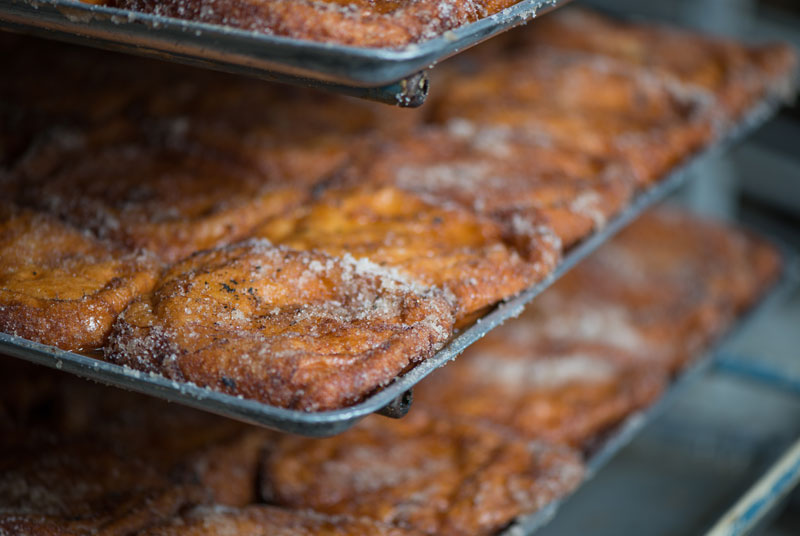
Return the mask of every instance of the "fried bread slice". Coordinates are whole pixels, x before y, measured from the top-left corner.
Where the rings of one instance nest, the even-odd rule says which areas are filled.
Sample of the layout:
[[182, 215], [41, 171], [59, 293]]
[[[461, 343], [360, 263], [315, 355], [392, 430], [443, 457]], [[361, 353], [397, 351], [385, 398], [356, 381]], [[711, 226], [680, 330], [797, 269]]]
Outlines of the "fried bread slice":
[[551, 232], [551, 238], [561, 243], [556, 249], [570, 246], [602, 226], [625, 206], [633, 194], [635, 183], [632, 172], [622, 163], [595, 157], [562, 147], [556, 147], [535, 138], [521, 136], [509, 128], [479, 125], [464, 119], [454, 119], [442, 128], [419, 128], [410, 136], [390, 139], [380, 144], [377, 149], [355, 160], [338, 175], [339, 183], [388, 185], [411, 192], [445, 206], [457, 205], [493, 220], [514, 232], [521, 233], [524, 228], [538, 232], [545, 241]]
[[582, 448], [634, 412], [651, 404], [662, 392], [667, 380], [665, 371], [617, 348], [578, 341], [551, 341], [539, 338], [530, 328], [531, 318], [525, 317], [507, 323], [470, 348], [454, 362], [421, 383], [415, 391], [415, 404], [419, 407], [429, 407], [459, 418], [474, 419], [506, 426], [526, 437]]
[[256, 235], [299, 250], [323, 251], [335, 255], [347, 254], [395, 269], [425, 285], [436, 285], [455, 298], [457, 319], [463, 318], [533, 285], [551, 271], [559, 257], [557, 246], [548, 233], [530, 229], [514, 234], [514, 230], [458, 207], [447, 207], [391, 186], [361, 187], [329, 190], [313, 203], [269, 221], [256, 231]]
[[199, 147], [176, 149], [122, 143], [101, 143], [93, 150], [74, 152], [73, 156], [59, 152], [47, 157], [58, 162], [59, 167], [51, 173], [27, 176], [21, 200], [66, 219], [73, 224], [133, 250], [147, 248], [166, 262], [174, 262], [198, 250], [232, 242], [242, 238], [263, 220], [294, 206], [307, 196], [310, 186], [269, 178], [233, 156], [202, 151]]
[[178, 381], [187, 381], [282, 407], [316, 411], [349, 405], [388, 382], [405, 369], [433, 354], [450, 337], [453, 322], [452, 307], [438, 291], [409, 283], [404, 279], [365, 260], [332, 257], [321, 253], [296, 251], [254, 239], [222, 248], [200, 252], [175, 265], [164, 274], [153, 292], [132, 303], [119, 317], [105, 352], [108, 360], [141, 370], [157, 372]]
[[587, 53], [564, 51], [538, 44], [512, 43], [501, 62], [485, 57], [478, 51], [473, 58], [468, 57], [452, 63], [450, 67], [456, 73], [444, 75], [440, 98], [433, 96], [433, 118], [442, 124], [458, 119], [466, 119], [480, 126], [500, 127], [511, 131], [515, 137], [537, 139], [558, 148], [567, 148], [599, 158], [619, 161], [632, 170], [639, 186], [644, 186], [657, 179], [713, 139], [715, 122], [713, 99], [705, 92], [678, 91], [670, 85], [626, 64]]
[[310, 508], [327, 514], [365, 516], [379, 521], [438, 535], [492, 534], [518, 515], [534, 511], [570, 492], [582, 480], [581, 458], [572, 450], [523, 440], [511, 432], [434, 414], [417, 409], [399, 421], [368, 418], [352, 429], [334, 438], [313, 440], [282, 435], [268, 450], [263, 468], [264, 497], [269, 501], [294, 508]]
[[212, 3], [207, 0], [86, 0], [92, 3], [102, 3], [115, 7], [215, 24], [222, 24], [257, 32], [308, 40], [364, 47], [399, 47], [433, 38], [466, 23], [488, 16], [514, 4], [520, 0], [416, 0], [412, 2], [402, 2], [395, 0], [266, 0], [258, 2], [250, 0], [228, 0]]
[[98, 348], [103, 344], [115, 318], [135, 297], [150, 290], [155, 283], [160, 266], [152, 256], [142, 253], [130, 253], [103, 242], [50, 216], [6, 205], [0, 207], [0, 331], [69, 350]]
[[650, 72], [689, 91], [704, 90], [711, 94], [728, 121], [736, 120], [760, 98], [768, 94], [786, 94], [797, 66], [797, 57], [790, 47], [780, 44], [749, 46], [719, 37], [712, 37], [678, 28], [616, 20], [587, 9], [564, 9], [543, 19], [534, 32], [529, 32], [527, 37], [531, 42], [567, 50], [583, 51], [621, 61], [645, 72]]
[[647, 213], [574, 269], [531, 304], [528, 314], [533, 316], [529, 329], [539, 336], [562, 340], [580, 340], [614, 346], [671, 371], [679, 370], [728, 327], [735, 317], [751, 306], [778, 277], [781, 270], [781, 256], [773, 246], [745, 232], [708, 221], [678, 209], [663, 207]]

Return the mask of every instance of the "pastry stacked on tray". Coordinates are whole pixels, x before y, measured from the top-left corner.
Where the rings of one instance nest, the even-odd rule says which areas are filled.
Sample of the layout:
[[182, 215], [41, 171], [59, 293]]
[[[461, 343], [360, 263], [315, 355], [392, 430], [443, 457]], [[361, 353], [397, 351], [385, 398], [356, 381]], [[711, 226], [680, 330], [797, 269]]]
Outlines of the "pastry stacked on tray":
[[[620, 212], [637, 194], [716, 139], [760, 100], [782, 94], [792, 76], [795, 56], [783, 46], [750, 47], [680, 32], [618, 23], [584, 12], [571, 10], [489, 43], [440, 68], [431, 104], [418, 111], [403, 110], [155, 62], [5, 36], [1, 40], [21, 52], [3, 56], [0, 107], [0, 331], [71, 350], [99, 353], [112, 362], [281, 407], [315, 411], [352, 405], [440, 349], [456, 330], [474, 321], [494, 305], [543, 280], [556, 267], [563, 252]], [[691, 43], [692, 54], [675, 55], [672, 41]], [[41, 68], [56, 53], [60, 59], [50, 72]], [[586, 36], [595, 32], [614, 37], [597, 41]]]
[[163, 16], [234, 27], [266, 34], [298, 39], [363, 47], [381, 47], [398, 48], [437, 37], [448, 31], [496, 13], [519, 2], [521, 0], [417, 0], [402, 2], [395, 0], [262, 0], [257, 2], [250, 0], [83, 0], [89, 3], [104, 5]]
[[[100, 386], [10, 358], [0, 358], [0, 535], [191, 535], [276, 534], [363, 535], [493, 535], [520, 515], [531, 513], [571, 492], [582, 481], [584, 457], [616, 426], [657, 399], [673, 373], [690, 363], [766, 291], [780, 273], [780, 257], [774, 247], [747, 233], [699, 219], [676, 209], [661, 208], [642, 217], [540, 296], [522, 316], [497, 329], [417, 387], [412, 411], [401, 421], [371, 416], [336, 438], [310, 439], [278, 434], [142, 396]], [[225, 263], [235, 250], [228, 247], [217, 253]]]

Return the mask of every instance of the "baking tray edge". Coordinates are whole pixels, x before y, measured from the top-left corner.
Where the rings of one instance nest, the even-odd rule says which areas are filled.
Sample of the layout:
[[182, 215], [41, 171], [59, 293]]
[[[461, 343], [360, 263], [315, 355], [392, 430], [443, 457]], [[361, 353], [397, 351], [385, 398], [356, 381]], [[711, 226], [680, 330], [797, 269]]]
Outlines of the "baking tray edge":
[[12, 30], [45, 37], [176, 61], [193, 65], [280, 81], [313, 85], [318, 81], [362, 87], [376, 87], [391, 84], [432, 66], [440, 61], [570, 1], [566, 0], [524, 0], [498, 13], [446, 32], [435, 38], [400, 48], [367, 48], [295, 39], [218, 25], [166, 17], [97, 5], [93, 5], [74, 0], [0, 0], [0, 25]]

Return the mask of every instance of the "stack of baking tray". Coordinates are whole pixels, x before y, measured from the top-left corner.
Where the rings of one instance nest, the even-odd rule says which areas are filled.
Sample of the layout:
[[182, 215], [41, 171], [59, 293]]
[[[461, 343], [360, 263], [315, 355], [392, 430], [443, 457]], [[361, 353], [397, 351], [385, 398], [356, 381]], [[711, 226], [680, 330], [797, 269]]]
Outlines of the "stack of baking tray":
[[702, 161], [740, 139], [768, 118], [780, 105], [779, 98], [769, 98], [754, 106], [739, 123], [717, 138], [716, 142], [635, 198], [626, 209], [598, 231], [568, 251], [555, 271], [539, 284], [496, 306], [493, 310], [453, 337], [449, 344], [435, 355], [409, 371], [381, 390], [352, 406], [342, 409], [310, 413], [305, 411], [280, 408], [218, 392], [191, 384], [175, 382], [156, 374], [148, 374], [75, 353], [40, 344], [0, 332], [0, 352], [123, 388], [166, 399], [246, 422], [290, 433], [322, 437], [340, 433], [371, 413], [376, 412], [393, 417], [402, 417], [408, 409], [412, 398], [411, 389], [428, 375], [459, 355], [465, 348], [508, 319], [517, 316], [528, 303], [566, 272], [646, 209], [664, 198], [685, 182]]
[[[372, 49], [306, 42], [199, 23], [175, 20], [64, 0], [43, 1], [0, 0], [0, 24], [11, 29], [107, 48], [124, 50], [274, 80], [322, 87], [352, 95], [408, 106], [421, 105], [427, 93], [427, 78], [419, 73], [441, 60], [565, 2], [557, 0], [526, 0], [492, 17], [462, 27], [436, 39], [401, 49]], [[539, 284], [506, 301], [455, 336], [445, 348], [360, 403], [344, 409], [313, 413], [279, 408], [133, 370], [85, 356], [0, 333], [0, 352], [16, 357], [106, 383], [277, 430], [311, 436], [326, 436], [340, 433], [373, 412], [400, 418], [410, 408], [412, 387], [510, 317], [516, 317], [531, 300], [646, 209], [661, 200], [687, 181], [693, 169], [711, 154], [719, 152], [757, 127], [781, 105], [777, 98], [760, 102], [711, 146], [634, 199], [628, 207], [604, 227], [568, 251], [557, 269]], [[712, 352], [679, 375], [659, 402], [645, 412], [632, 415], [607, 436], [588, 458], [588, 473], [590, 477], [618, 452], [645, 424], [669, 405], [679, 390], [713, 363]], [[530, 534], [547, 523], [554, 515], [560, 504], [554, 503], [536, 513], [519, 519], [508, 529], [507, 535]], [[771, 302], [797, 286], [789, 277], [764, 301]], [[798, 264], [790, 252], [784, 251], [788, 275], [795, 272]], [[765, 304], [750, 316], [762, 314]]]
[[427, 96], [428, 82], [424, 72], [442, 60], [568, 2], [568, 0], [524, 0], [494, 15], [460, 27], [435, 38], [400, 48], [369, 48], [308, 41], [276, 36], [229, 27], [135, 12], [71, 0], [0, 0], [0, 27], [44, 37], [128, 52], [275, 81], [321, 88], [358, 97], [409, 107], [421, 106]]

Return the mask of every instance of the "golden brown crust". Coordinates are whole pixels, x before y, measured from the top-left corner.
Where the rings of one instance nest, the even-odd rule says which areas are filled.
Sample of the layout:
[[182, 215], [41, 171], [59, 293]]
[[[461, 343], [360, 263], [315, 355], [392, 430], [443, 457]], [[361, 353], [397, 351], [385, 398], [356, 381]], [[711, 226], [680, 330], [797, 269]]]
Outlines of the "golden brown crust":
[[0, 207], [0, 331], [66, 349], [92, 349], [100, 347], [104, 342], [114, 319], [134, 297], [150, 290], [155, 283], [158, 267], [154, 259], [146, 255], [126, 253], [101, 242], [49, 216], [11, 207]]
[[236, 509], [217, 507], [199, 507], [170, 522], [141, 532], [138, 536], [226, 536], [237, 534], [253, 536], [421, 536], [421, 533], [381, 524], [366, 518], [355, 518], [344, 516], [329, 516], [306, 510], [291, 510], [265, 505], [254, 505], [246, 508]]
[[331, 409], [349, 404], [388, 382], [407, 367], [428, 357], [446, 341], [452, 331], [452, 307], [434, 290], [414, 286], [369, 262], [273, 247], [265, 240], [253, 240], [223, 248], [199, 253], [167, 270], [153, 293], [137, 300], [118, 318], [106, 352], [107, 359], [141, 370], [159, 372], [165, 376], [283, 407], [311, 410]]
[[[560, 247], [577, 242], [625, 206], [637, 187], [645, 186], [709, 140], [720, 111], [711, 96], [735, 82], [714, 74], [719, 69], [752, 74], [754, 69], [784, 76], [791, 54], [770, 49], [753, 52], [737, 45], [696, 45], [715, 58], [719, 47], [721, 59], [678, 62], [680, 58], [652, 43], [646, 32], [631, 31], [615, 45], [566, 38], [549, 31], [518, 33], [460, 58], [444, 74], [442, 100], [434, 96], [430, 114], [402, 112], [356, 102], [217, 75], [90, 53], [69, 52], [65, 67], [56, 68], [65, 81], [56, 99], [45, 99], [54, 79], [30, 73], [31, 57], [47, 57], [53, 49], [32, 47], [31, 56], [3, 60], [13, 74], [0, 81], [0, 99], [30, 118], [33, 143], [13, 140], [11, 180], [4, 169], [0, 185], [19, 201], [45, 210], [130, 248], [148, 247], [170, 262], [202, 249], [245, 238], [270, 218], [258, 232], [303, 249], [323, 249], [341, 255], [348, 252], [399, 267], [427, 284], [439, 285], [456, 296], [458, 326], [466, 325], [493, 304], [541, 280], [557, 261]], [[726, 315], [705, 311], [686, 321], [713, 329]], [[633, 60], [620, 53], [628, 39], [637, 46]], [[686, 74], [685, 79], [663, 74], [671, 70]], [[131, 80], [130, 72], [153, 74]], [[645, 68], [638, 56], [659, 67]], [[217, 371], [214, 381], [231, 380]]]
[[[15, 158], [8, 174], [0, 170], [0, 186], [19, 203], [42, 209], [129, 248], [148, 248], [171, 263], [195, 251], [241, 239], [258, 223], [303, 201], [314, 187], [341, 166], [366, 143], [365, 135], [388, 129], [401, 135], [421, 119], [419, 114], [402, 114], [401, 110], [359, 100], [171, 65], [62, 46], [56, 51], [40, 42], [21, 39], [10, 46], [22, 49], [24, 61], [2, 60], [10, 75], [0, 82], [0, 101], [7, 100], [32, 130], [14, 144], [27, 145]], [[62, 60], [79, 72], [34, 70], [28, 67], [45, 61], [55, 52], [66, 57]], [[59, 85], [59, 99], [50, 99], [39, 93], [39, 88]], [[130, 73], [146, 73], [146, 82]], [[20, 137], [14, 128], [9, 134]]]
[[615, 239], [577, 266], [532, 303], [528, 313], [531, 331], [542, 337], [592, 342], [616, 347], [673, 371], [682, 367], [730, 324], [733, 318], [752, 305], [779, 276], [781, 262], [780, 255], [774, 247], [746, 233], [704, 220], [677, 209], [661, 208], [644, 215]]
[[324, 513], [363, 516], [436, 535], [468, 535], [491, 534], [520, 514], [533, 511], [571, 491], [581, 481], [582, 471], [579, 457], [569, 450], [523, 441], [513, 434], [452, 418], [440, 418], [420, 410], [414, 410], [400, 422], [370, 417], [336, 438], [314, 440], [285, 436], [278, 438], [268, 452], [263, 471], [265, 499], [296, 508], [311, 508]]
[[614, 63], [599, 56], [566, 52], [540, 44], [518, 43], [514, 40], [514, 46], [504, 54], [504, 61], [499, 62], [482, 57], [479, 51], [474, 54], [480, 70], [476, 73], [469, 56], [450, 65], [458, 74], [446, 73], [439, 99], [434, 95], [434, 116], [441, 124], [457, 119], [467, 119], [481, 126], [501, 127], [511, 130], [515, 136], [542, 140], [557, 147], [565, 147], [594, 157], [620, 161], [632, 169], [639, 185], [643, 186], [659, 178], [711, 139], [713, 132], [713, 115], [706, 95], [675, 91], [671, 86], [621, 63]]
[[[521, 291], [537, 282], [553, 269], [558, 258], [558, 245], [537, 235], [534, 231], [509, 238], [509, 231], [492, 221], [456, 207], [446, 207], [426, 201], [417, 195], [389, 186], [326, 191], [318, 201], [267, 222], [255, 234], [299, 250], [324, 251], [332, 255], [351, 255], [356, 258], [365, 258], [379, 265], [394, 268], [425, 285], [436, 285], [455, 297], [458, 319]], [[522, 256], [528, 254], [535, 257], [530, 262]]]
[[[232, 242], [241, 238], [264, 219], [293, 207], [306, 196], [309, 185], [293, 184], [267, 178], [248, 166], [229, 157], [210, 154], [199, 149], [177, 150], [122, 144], [98, 149], [83, 146], [77, 155], [74, 150], [48, 157], [61, 164], [55, 172], [38, 177], [30, 173], [23, 179], [27, 181], [22, 199], [68, 220], [73, 224], [132, 249], [148, 249], [167, 262], [174, 262], [198, 250]], [[28, 168], [36, 165], [28, 161]]]
[[586, 447], [588, 443], [635, 411], [652, 403], [662, 392], [666, 379], [665, 372], [617, 348], [571, 340], [556, 342], [538, 338], [532, 330], [530, 317], [524, 317], [499, 328], [471, 347], [454, 362], [421, 383], [415, 390], [415, 408], [433, 408], [448, 415], [500, 424], [512, 428], [524, 436], [577, 447]]
[[437, 37], [446, 31], [495, 13], [518, 2], [520, 0], [415, 0], [409, 1], [387, 0], [263, 0], [258, 2], [251, 0], [133, 0], [84, 0], [93, 3], [103, 3], [116, 7], [167, 16], [235, 27], [279, 36], [365, 47], [397, 47]]
[[[375, 150], [355, 161], [338, 175], [339, 180], [359, 184], [369, 183], [389, 185], [411, 192], [444, 205], [457, 205], [490, 218], [506, 228], [510, 238], [527, 234], [534, 237], [527, 257], [551, 267], [554, 261], [545, 259], [563, 246], [568, 247], [604, 224], [625, 206], [633, 194], [634, 180], [631, 172], [625, 165], [547, 143], [535, 137], [526, 137], [508, 128], [479, 125], [464, 119], [453, 119], [442, 128], [417, 128], [414, 135], [386, 140]], [[547, 241], [557, 238], [562, 246], [548, 246]]]
[[508, 426], [529, 437], [586, 447], [606, 430], [636, 410], [650, 404], [659, 395], [669, 375], [703, 350], [736, 316], [754, 302], [778, 275], [780, 262], [776, 249], [742, 232], [707, 222], [678, 210], [662, 208], [646, 214], [536, 299], [522, 317], [493, 331], [454, 362], [424, 381], [415, 391], [415, 404], [462, 418], [478, 419]]
[[582, 9], [566, 9], [537, 21], [536, 32], [529, 32], [529, 38], [533, 42], [565, 49], [589, 52], [629, 64], [644, 72], [651, 72], [667, 81], [680, 84], [687, 90], [704, 90], [718, 103], [728, 120], [735, 120], [758, 99], [769, 93], [783, 94], [797, 67], [797, 56], [788, 45], [768, 45], [747, 47], [732, 41], [705, 36], [684, 30], [650, 24], [632, 23], [616, 20]]

